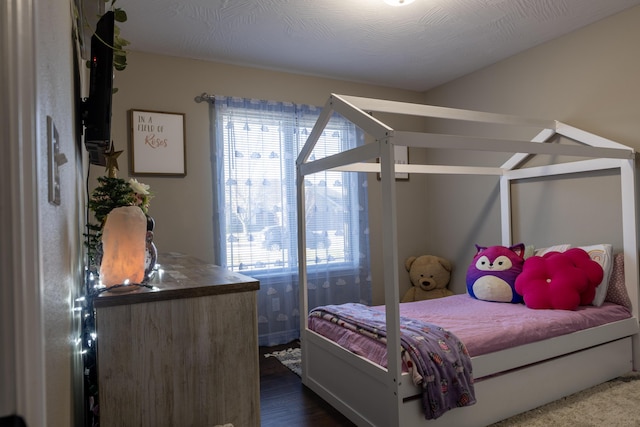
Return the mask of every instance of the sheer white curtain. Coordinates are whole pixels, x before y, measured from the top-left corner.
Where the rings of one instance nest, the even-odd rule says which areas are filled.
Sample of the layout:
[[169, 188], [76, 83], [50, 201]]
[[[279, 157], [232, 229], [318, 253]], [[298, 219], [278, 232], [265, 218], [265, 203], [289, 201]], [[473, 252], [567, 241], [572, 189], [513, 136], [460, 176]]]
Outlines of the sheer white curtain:
[[[295, 160], [320, 112], [316, 107], [277, 102], [216, 96], [210, 104], [212, 168], [214, 196], [214, 237], [216, 248], [216, 263], [260, 280], [261, 287], [258, 293], [259, 345], [274, 345], [289, 342], [299, 337], [299, 298], [295, 177]], [[313, 175], [305, 181], [307, 205], [307, 255], [310, 262], [308, 271], [310, 307], [348, 302], [371, 303], [366, 177], [338, 172], [325, 172]], [[363, 132], [337, 115], [332, 119], [312, 156], [328, 156], [343, 147], [352, 147], [364, 143]]]

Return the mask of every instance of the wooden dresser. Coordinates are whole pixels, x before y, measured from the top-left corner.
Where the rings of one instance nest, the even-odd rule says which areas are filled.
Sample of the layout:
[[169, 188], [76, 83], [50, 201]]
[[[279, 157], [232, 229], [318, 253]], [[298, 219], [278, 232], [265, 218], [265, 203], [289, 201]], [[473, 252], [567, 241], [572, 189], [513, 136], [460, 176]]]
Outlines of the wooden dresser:
[[170, 253], [159, 255], [160, 268], [150, 283], [155, 289], [139, 288], [130, 292], [106, 292], [95, 298], [100, 420], [101, 427], [146, 426], [214, 426], [230, 424], [236, 427], [260, 426], [259, 366], [258, 355], [256, 294], [260, 284], [257, 280], [181, 254]]

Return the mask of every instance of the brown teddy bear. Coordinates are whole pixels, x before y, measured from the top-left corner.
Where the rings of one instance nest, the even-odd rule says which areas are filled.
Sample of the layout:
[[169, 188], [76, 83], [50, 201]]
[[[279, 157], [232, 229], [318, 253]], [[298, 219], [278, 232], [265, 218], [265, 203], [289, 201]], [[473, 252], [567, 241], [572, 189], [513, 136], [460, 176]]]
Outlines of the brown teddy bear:
[[407, 302], [439, 298], [449, 296], [454, 294], [447, 287], [450, 279], [450, 275], [452, 267], [449, 261], [441, 257], [430, 255], [425, 255], [417, 257], [413, 256], [408, 258], [405, 263], [405, 267], [409, 274], [412, 286], [404, 295], [400, 302]]

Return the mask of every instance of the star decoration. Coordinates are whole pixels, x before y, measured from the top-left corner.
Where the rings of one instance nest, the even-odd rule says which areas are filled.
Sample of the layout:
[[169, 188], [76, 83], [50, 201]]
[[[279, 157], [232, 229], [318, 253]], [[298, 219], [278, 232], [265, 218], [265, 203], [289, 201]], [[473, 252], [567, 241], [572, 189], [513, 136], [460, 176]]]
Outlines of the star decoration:
[[122, 152], [122, 150], [118, 151], [114, 151], [114, 146], [113, 141], [108, 151], [105, 151], [104, 155], [106, 159], [106, 166], [107, 176], [110, 178], [117, 178], [117, 170], [119, 170], [117, 159]]

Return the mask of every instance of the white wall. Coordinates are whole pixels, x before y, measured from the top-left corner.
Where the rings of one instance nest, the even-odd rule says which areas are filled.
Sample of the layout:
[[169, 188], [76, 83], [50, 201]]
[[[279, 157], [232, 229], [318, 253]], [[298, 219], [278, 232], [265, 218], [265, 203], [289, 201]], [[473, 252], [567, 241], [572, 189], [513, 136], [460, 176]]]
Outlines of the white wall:
[[[214, 244], [212, 236], [212, 193], [208, 107], [206, 103], [196, 103], [193, 98], [203, 93], [283, 101], [323, 106], [331, 92], [376, 97], [420, 103], [423, 95], [419, 93], [348, 82], [255, 69], [224, 64], [149, 54], [133, 51], [128, 58], [128, 66], [124, 71], [116, 73], [115, 86], [119, 89], [113, 98], [112, 137], [118, 150], [126, 150], [118, 158], [121, 178], [129, 178], [127, 113], [129, 109], [139, 109], [185, 113], [187, 160], [187, 176], [183, 178], [153, 177], [138, 177], [139, 180], [150, 185], [155, 195], [149, 213], [157, 220], [154, 239], [159, 251], [176, 251], [190, 254], [211, 262], [214, 258]], [[374, 175], [370, 181], [371, 221], [375, 224], [380, 211], [379, 184]], [[379, 235], [372, 235], [372, 256], [374, 260], [374, 284], [380, 276], [379, 269], [381, 253]], [[401, 221], [401, 235], [407, 238], [421, 233], [419, 228], [407, 228], [412, 221]], [[412, 188], [420, 188], [421, 179], [414, 179], [399, 184], [399, 192], [410, 192]], [[401, 255], [401, 260], [420, 250], [421, 241], [413, 240]], [[411, 118], [401, 125], [419, 129], [422, 124], [418, 119]], [[420, 216], [421, 209], [412, 209], [400, 213], [403, 218]], [[374, 300], [382, 301], [382, 292], [380, 286], [374, 286]], [[92, 168], [92, 178], [104, 174], [104, 168]]]
[[[79, 314], [73, 314], [74, 300], [85, 292], [82, 285], [83, 271], [84, 179], [81, 148], [77, 142], [76, 121], [76, 104], [81, 93], [74, 83], [74, 55], [72, 35], [72, 12], [69, 0], [37, 1], [36, 8], [36, 74], [37, 106], [36, 110], [39, 224], [41, 283], [43, 299], [43, 316], [45, 339], [46, 404], [47, 426], [70, 425], [83, 420], [74, 419], [74, 407], [82, 397], [74, 386], [82, 383], [82, 369], [78, 347], [74, 342], [79, 336], [80, 321]], [[60, 152], [66, 156], [68, 162], [59, 168], [61, 201], [59, 206], [49, 203], [47, 179], [48, 170], [47, 153], [47, 115], [52, 118], [59, 133]], [[80, 416], [75, 406], [75, 417]], [[86, 69], [80, 65], [80, 73]]]
[[[425, 96], [425, 102], [438, 105], [559, 120], [640, 150], [640, 86], [637, 79], [640, 74], [640, 57], [637, 53], [637, 43], [640, 38], [640, 6], [611, 17], [430, 91]], [[598, 174], [585, 180], [569, 180], [547, 187], [543, 197], [540, 187], [529, 190], [519, 186], [514, 194], [517, 212], [522, 215], [515, 229], [515, 239], [540, 246], [556, 243], [570, 243], [583, 244], [609, 242], [621, 250], [619, 179], [607, 174]], [[454, 273], [456, 291], [464, 292], [464, 274], [474, 251], [473, 244], [491, 245], [500, 243], [497, 185], [489, 179], [476, 180], [435, 178], [431, 182], [440, 209], [432, 211], [430, 222], [435, 225], [431, 232], [437, 242], [458, 267]], [[483, 161], [500, 164], [496, 155], [482, 155]], [[434, 129], [446, 131], [446, 126], [432, 123]], [[444, 160], [440, 153], [432, 153], [433, 160]], [[532, 134], [519, 137], [531, 138]]]
[[[34, 187], [35, 151], [31, 142], [35, 138], [34, 117], [35, 91], [33, 85], [34, 52], [33, 47], [33, 5], [29, 2], [23, 2], [21, 7], [17, 7], [17, 1], [8, 1], [0, 4], [0, 61], [3, 65], [0, 69], [0, 94], [0, 129], [2, 140], [7, 142], [5, 152], [0, 161], [0, 224], [1, 230], [0, 285], [0, 374], [3, 379], [0, 383], [0, 416], [18, 414], [35, 423], [40, 423], [44, 418], [44, 366], [42, 326], [39, 310], [41, 305], [37, 268], [25, 268], [24, 255], [37, 258], [37, 246], [34, 229], [37, 224], [36, 200], [31, 190], [22, 197], [22, 185], [30, 190]], [[23, 315], [27, 308], [36, 308], [32, 315]]]
[[[126, 151], [120, 157], [120, 177], [128, 178], [128, 142], [127, 111], [132, 108], [186, 113], [187, 178], [140, 178], [151, 185], [156, 195], [149, 212], [157, 221], [155, 241], [161, 251], [176, 251], [189, 253], [207, 260], [213, 259], [210, 164], [207, 105], [194, 103], [194, 97], [202, 93], [217, 94], [322, 105], [330, 92], [374, 97], [557, 119], [633, 146], [638, 124], [635, 103], [637, 96], [638, 57], [635, 53], [634, 40], [638, 40], [638, 7], [423, 94], [348, 82], [134, 52], [129, 55], [129, 67], [115, 76], [119, 91], [114, 97], [112, 135], [117, 147]], [[401, 243], [399, 257], [401, 261], [411, 255], [434, 253], [451, 259], [454, 264], [453, 289], [463, 293], [465, 270], [476, 243], [491, 243], [500, 239], [496, 185], [484, 179], [478, 179], [475, 186], [468, 186], [468, 181], [453, 177], [432, 179], [414, 175], [409, 182], [399, 184], [399, 207]], [[556, 224], [558, 215], [565, 216], [571, 213], [563, 209], [556, 215], [537, 206], [537, 211], [524, 206], [522, 210], [535, 218], [524, 222], [534, 228], [519, 230], [524, 239], [535, 232], [537, 245], [552, 240], [538, 233], [540, 224]], [[376, 233], [372, 235], [372, 254], [374, 262], [374, 302], [382, 302], [377, 267], [380, 263], [381, 243]], [[370, 179], [371, 224], [374, 230], [379, 224], [380, 201], [377, 181]], [[565, 231], [573, 239], [574, 232], [558, 224], [555, 229], [547, 227], [550, 236], [561, 238]], [[607, 204], [614, 195], [610, 182], [597, 185], [605, 189], [599, 200]], [[588, 238], [620, 240], [614, 232], [604, 227], [601, 233]], [[582, 223], [599, 220], [590, 213], [581, 217]], [[428, 153], [431, 161], [441, 160], [441, 153]], [[102, 174], [102, 170], [93, 168], [92, 177]], [[482, 161], [495, 162], [491, 156], [484, 156]], [[418, 130], [424, 123], [410, 123]], [[411, 156], [425, 156], [425, 153], [411, 152]], [[582, 209], [590, 211], [586, 203]], [[536, 195], [523, 198], [532, 200]]]
[[[71, 27], [71, 6], [69, 0], [33, 1], [11, 0], [2, 4], [0, 19], [2, 31], [2, 53], [0, 59], [5, 66], [2, 77], [3, 108], [0, 118], [7, 143], [7, 161], [2, 169], [2, 241], [10, 246], [10, 251], [3, 246], [2, 257], [3, 281], [2, 296], [3, 326], [0, 331], [2, 346], [2, 369], [12, 372], [0, 382], [0, 415], [17, 414], [23, 417], [30, 426], [69, 426], [81, 421], [75, 415], [74, 384], [81, 381], [78, 353], [73, 340], [78, 336], [78, 320], [72, 314], [73, 300], [80, 290], [82, 242], [82, 162], [76, 142]], [[58, 207], [48, 203], [47, 116], [51, 116], [60, 136], [60, 150], [69, 161], [60, 170], [61, 203]]]

